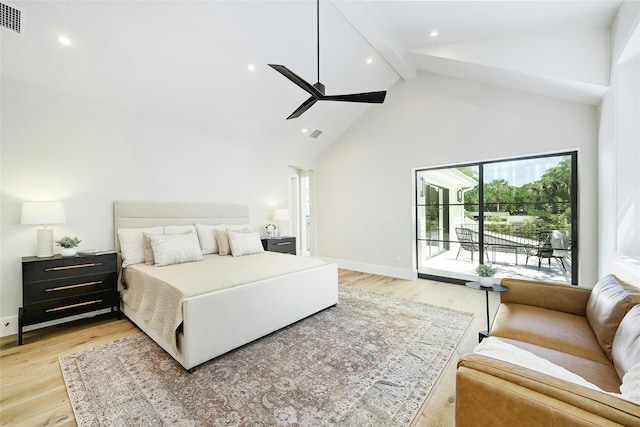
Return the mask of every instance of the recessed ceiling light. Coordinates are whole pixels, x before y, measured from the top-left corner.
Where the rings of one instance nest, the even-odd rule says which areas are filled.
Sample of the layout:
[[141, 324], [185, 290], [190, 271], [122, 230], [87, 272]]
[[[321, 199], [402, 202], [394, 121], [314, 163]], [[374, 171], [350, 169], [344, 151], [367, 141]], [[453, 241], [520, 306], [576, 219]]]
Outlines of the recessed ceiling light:
[[255, 65], [253, 64], [249, 64], [248, 67], [247, 67], [250, 72], [256, 71], [255, 70]]
[[366, 63], [369, 64], [371, 64], [373, 62], [373, 58], [369, 57], [366, 59]]
[[431, 30], [430, 37], [437, 37], [439, 33], [438, 32], [437, 30], [433, 30], [432, 32]]
[[303, 128], [302, 131], [302, 133], [307, 133], [308, 131], [308, 129], [307, 128]]
[[60, 43], [66, 46], [70, 46], [72, 43], [71, 39], [66, 36], [62, 35], [61, 35], [57, 38]]

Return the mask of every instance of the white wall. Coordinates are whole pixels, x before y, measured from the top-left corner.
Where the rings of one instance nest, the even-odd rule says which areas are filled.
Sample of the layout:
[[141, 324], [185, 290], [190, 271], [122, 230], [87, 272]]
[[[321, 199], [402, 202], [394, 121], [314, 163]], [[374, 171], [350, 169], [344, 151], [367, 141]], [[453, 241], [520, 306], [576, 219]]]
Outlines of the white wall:
[[315, 166], [303, 155], [274, 154], [250, 148], [244, 141], [234, 141], [196, 129], [156, 121], [88, 100], [2, 78], [1, 171], [2, 186], [1, 231], [0, 318], [2, 322], [2, 335], [15, 333], [18, 308], [21, 304], [21, 257], [34, 255], [36, 251], [36, 226], [20, 226], [21, 201], [30, 200], [58, 200], [64, 202], [68, 223], [53, 226], [55, 240], [67, 234], [76, 235], [82, 240], [80, 248], [114, 248], [113, 201], [117, 199], [220, 202], [250, 204], [251, 225], [256, 229], [271, 221], [272, 208], [288, 207], [288, 164], [294, 164], [311, 169]]
[[[637, 80], [640, 56], [640, 2], [622, 2], [613, 30], [611, 86], [601, 105], [598, 157], [599, 228], [599, 243], [598, 270], [600, 275], [612, 273], [640, 285], [640, 259], [626, 244], [621, 248], [617, 236], [635, 240], [635, 248], [640, 237], [640, 210], [638, 193], [640, 189], [640, 173], [637, 168], [640, 163], [638, 116], [640, 97]], [[624, 79], [629, 72], [636, 73], [629, 76], [632, 84], [621, 88], [626, 92], [635, 86], [635, 102], [629, 102], [629, 93], [623, 93], [624, 97], [618, 96], [619, 78]], [[622, 197], [626, 197], [629, 203], [624, 216], [620, 209]], [[627, 191], [619, 187], [623, 183]], [[636, 125], [630, 128], [626, 124]], [[624, 229], [620, 226], [625, 222]]]
[[456, 164], [572, 150], [578, 149], [580, 222], [580, 283], [594, 285], [597, 276], [596, 177], [597, 111], [594, 107], [434, 74], [421, 73], [416, 80], [397, 83], [388, 93], [386, 102], [379, 108], [373, 108], [318, 158], [319, 255], [339, 262], [343, 267], [407, 278], [415, 277], [413, 183], [413, 168]]

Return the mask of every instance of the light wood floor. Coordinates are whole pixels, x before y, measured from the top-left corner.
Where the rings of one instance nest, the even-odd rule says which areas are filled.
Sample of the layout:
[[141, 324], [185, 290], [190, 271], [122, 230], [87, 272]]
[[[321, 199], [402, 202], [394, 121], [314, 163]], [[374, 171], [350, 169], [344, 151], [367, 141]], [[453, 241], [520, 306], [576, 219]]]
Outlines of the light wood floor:
[[[137, 333], [138, 329], [126, 319], [117, 320], [111, 315], [103, 315], [95, 318], [82, 320], [27, 332], [23, 346], [17, 347], [16, 335], [0, 338], [0, 426], [76, 426], [57, 357], [103, 344]], [[426, 280], [410, 281], [344, 270], [339, 271], [339, 280], [341, 284], [381, 294], [473, 313], [474, 317], [459, 345], [456, 353], [447, 365], [412, 425], [414, 427], [455, 426], [455, 370], [459, 356], [470, 351], [477, 343], [478, 331], [486, 328], [485, 293], [462, 286]], [[499, 296], [490, 293], [490, 309], [493, 318]]]

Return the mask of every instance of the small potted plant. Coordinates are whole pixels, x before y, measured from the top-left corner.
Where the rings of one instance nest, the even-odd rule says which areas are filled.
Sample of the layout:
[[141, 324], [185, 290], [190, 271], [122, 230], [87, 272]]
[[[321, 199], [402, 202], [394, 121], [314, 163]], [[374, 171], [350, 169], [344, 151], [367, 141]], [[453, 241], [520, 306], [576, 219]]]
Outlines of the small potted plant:
[[56, 244], [61, 247], [61, 255], [67, 257], [76, 256], [76, 248], [81, 241], [76, 237], [65, 236], [59, 240], [55, 241]]
[[479, 277], [478, 281], [482, 287], [493, 287], [493, 277], [497, 271], [491, 266], [486, 264], [480, 264], [475, 270]]
[[277, 226], [273, 224], [266, 224], [265, 227], [267, 235], [267, 237], [272, 238], [270, 237], [275, 237], [275, 231], [276, 233]]

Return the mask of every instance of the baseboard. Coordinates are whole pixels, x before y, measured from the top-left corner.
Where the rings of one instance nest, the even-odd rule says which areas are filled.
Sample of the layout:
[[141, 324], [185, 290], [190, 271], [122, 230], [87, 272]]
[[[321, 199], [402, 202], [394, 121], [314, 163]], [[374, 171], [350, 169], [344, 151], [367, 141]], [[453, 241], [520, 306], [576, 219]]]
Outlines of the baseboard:
[[3, 337], [11, 335], [17, 334], [18, 330], [18, 315], [4, 318], [1, 319], [0, 337]]
[[322, 257], [320, 258], [326, 262], [337, 263], [339, 268], [367, 273], [380, 275], [407, 280], [417, 280], [417, 271], [401, 268], [378, 265], [330, 258]]
[[[58, 319], [24, 327], [23, 332], [64, 323], [71, 321], [94, 317], [101, 314], [109, 313], [112, 309], [107, 308], [95, 311]], [[1, 333], [0, 337], [4, 337], [6, 336], [18, 334], [18, 315], [10, 317], [3, 318], [1, 322]]]

